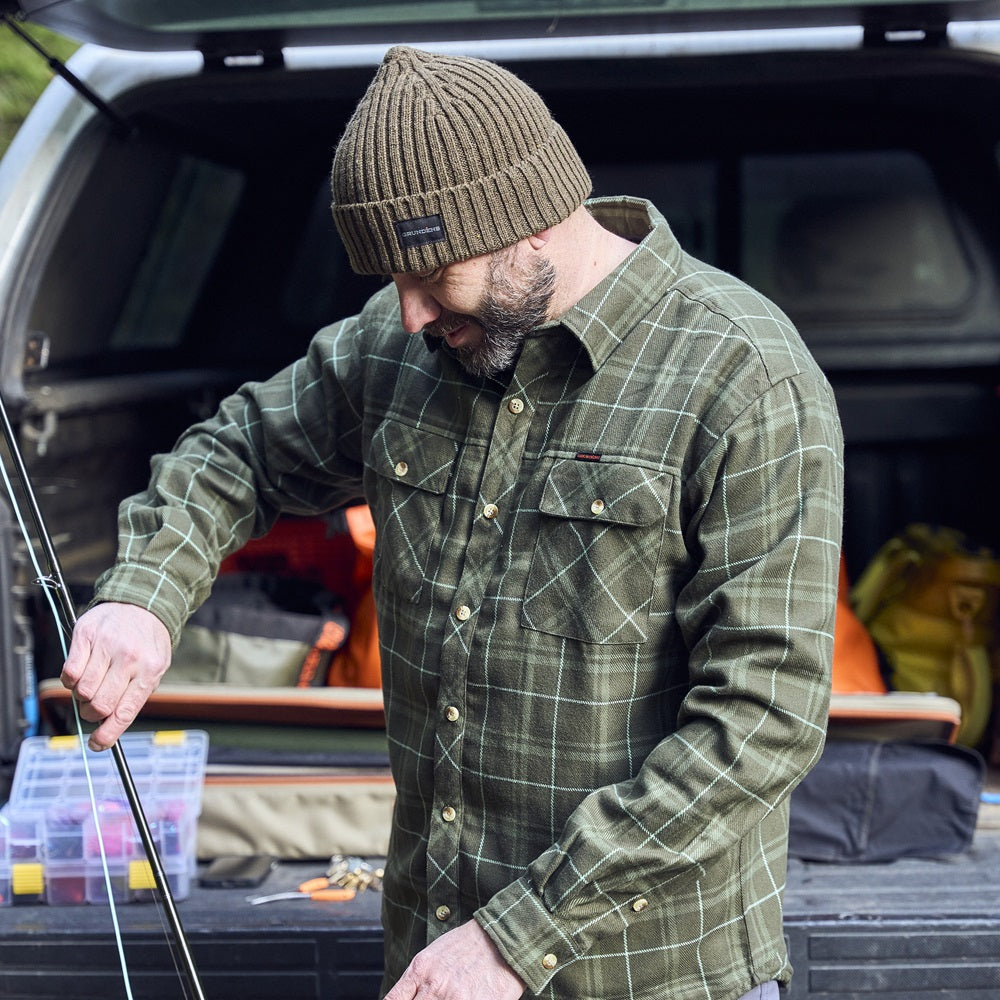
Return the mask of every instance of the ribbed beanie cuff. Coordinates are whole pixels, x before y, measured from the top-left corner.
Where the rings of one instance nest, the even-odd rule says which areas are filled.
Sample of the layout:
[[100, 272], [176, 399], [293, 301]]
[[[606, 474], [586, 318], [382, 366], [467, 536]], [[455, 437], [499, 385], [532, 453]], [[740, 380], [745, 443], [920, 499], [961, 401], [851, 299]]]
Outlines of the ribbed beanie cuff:
[[568, 217], [590, 194], [591, 180], [568, 136], [552, 118], [540, 96], [511, 72], [485, 60], [438, 55], [400, 45], [390, 50], [348, 124], [335, 154], [332, 171], [333, 215], [354, 271], [363, 274], [386, 274], [431, 269], [509, 246]]

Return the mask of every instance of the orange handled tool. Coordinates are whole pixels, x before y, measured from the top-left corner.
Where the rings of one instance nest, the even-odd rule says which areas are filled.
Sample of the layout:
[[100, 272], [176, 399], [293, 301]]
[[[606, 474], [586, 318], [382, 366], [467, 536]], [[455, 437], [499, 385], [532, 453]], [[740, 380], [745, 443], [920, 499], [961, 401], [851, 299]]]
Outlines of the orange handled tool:
[[331, 879], [325, 876], [310, 879], [300, 884], [297, 888], [299, 893], [310, 893], [325, 890], [331, 886]]
[[344, 902], [352, 900], [356, 894], [356, 890], [344, 888], [322, 888], [309, 891], [291, 891], [256, 897], [248, 897], [248, 902], [254, 905], [281, 900], [308, 900], [334, 902]]

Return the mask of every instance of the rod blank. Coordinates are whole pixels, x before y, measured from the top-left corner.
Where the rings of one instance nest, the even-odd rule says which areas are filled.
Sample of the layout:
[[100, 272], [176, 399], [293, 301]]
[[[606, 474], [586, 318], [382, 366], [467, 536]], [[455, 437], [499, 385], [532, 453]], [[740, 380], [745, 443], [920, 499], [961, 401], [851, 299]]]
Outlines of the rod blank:
[[[153, 873], [169, 925], [178, 950], [182, 968], [196, 1000], [204, 1000], [201, 983], [168, 881], [123, 750], [117, 741], [111, 751], [128, 804]], [[38, 503], [3, 400], [0, 395], [0, 427], [33, 523], [49, 577], [46, 583], [54, 588], [58, 596], [64, 625], [70, 633], [77, 621], [73, 600], [63, 577], [59, 559]]]

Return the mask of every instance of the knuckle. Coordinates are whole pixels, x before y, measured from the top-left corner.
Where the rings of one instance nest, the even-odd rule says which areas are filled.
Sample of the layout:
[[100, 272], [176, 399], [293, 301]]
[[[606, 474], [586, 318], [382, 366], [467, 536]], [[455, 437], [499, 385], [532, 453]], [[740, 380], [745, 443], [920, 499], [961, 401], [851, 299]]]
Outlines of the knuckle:
[[113, 722], [115, 728], [120, 732], [124, 731], [134, 720], [137, 712], [130, 707], [119, 703], [107, 717]]
[[410, 967], [411, 977], [418, 989], [425, 988], [431, 996], [443, 995], [444, 983], [436, 964], [423, 955], [419, 953], [414, 959]]
[[97, 695], [97, 684], [93, 680], [81, 675], [77, 680], [74, 686], [74, 691], [79, 701], [89, 706], [93, 705], [94, 700]]
[[101, 721], [103, 717], [92, 709], [88, 703], [84, 702], [79, 704], [79, 711], [81, 718], [90, 723], [96, 723]]
[[76, 661], [68, 658], [65, 662], [62, 669], [61, 676], [64, 684], [69, 687], [74, 687], [80, 679], [82, 675], [82, 665]]
[[103, 719], [108, 717], [116, 710], [116, 706], [108, 696], [99, 692], [93, 698], [89, 700], [89, 708], [97, 717]]

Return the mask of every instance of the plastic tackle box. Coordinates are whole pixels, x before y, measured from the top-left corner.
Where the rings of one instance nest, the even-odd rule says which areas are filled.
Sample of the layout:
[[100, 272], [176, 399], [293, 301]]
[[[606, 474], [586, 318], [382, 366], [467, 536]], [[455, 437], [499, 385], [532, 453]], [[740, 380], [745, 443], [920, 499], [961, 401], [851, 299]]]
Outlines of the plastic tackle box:
[[[109, 888], [116, 903], [150, 900], [155, 889], [155, 880], [111, 754], [89, 751], [77, 736], [28, 738], [21, 746], [8, 803], [0, 811], [0, 905], [40, 902], [58, 905], [107, 902]], [[187, 897], [196, 866], [196, 840], [208, 744], [207, 733], [197, 730], [125, 733], [121, 745], [167, 880], [175, 899]], [[88, 767], [93, 788], [93, 800], [87, 778]]]

